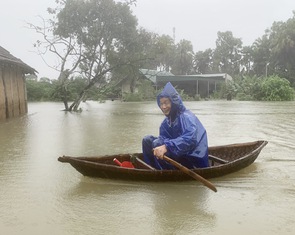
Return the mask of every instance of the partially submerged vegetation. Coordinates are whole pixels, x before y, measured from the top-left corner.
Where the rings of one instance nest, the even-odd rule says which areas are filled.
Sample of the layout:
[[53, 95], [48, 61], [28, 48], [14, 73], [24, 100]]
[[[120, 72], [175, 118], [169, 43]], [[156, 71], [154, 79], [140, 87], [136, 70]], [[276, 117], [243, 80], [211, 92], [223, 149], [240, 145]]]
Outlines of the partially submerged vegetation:
[[[294, 99], [294, 90], [287, 79], [276, 76], [264, 77], [259, 78], [247, 76], [245, 77], [239, 77], [233, 80], [223, 84], [219, 91], [214, 94], [210, 99], [230, 99], [254, 101], [289, 101]], [[104, 89], [95, 87], [95, 86], [90, 89], [87, 94], [87, 99], [101, 101], [108, 99], [112, 100], [117, 99], [130, 102], [141, 101], [155, 100], [157, 92], [150, 82], [144, 80], [138, 86], [137, 92], [131, 93], [122, 93], [121, 88], [117, 86], [109, 86]], [[41, 81], [27, 80], [27, 96], [29, 101], [60, 101], [60, 94], [58, 91], [57, 87], [59, 87], [58, 81], [43, 80]], [[67, 95], [69, 100], [73, 99], [80, 93], [83, 88], [84, 81], [81, 79], [76, 79], [67, 85]], [[194, 97], [189, 96], [182, 90], [178, 90], [184, 100], [193, 101], [202, 100], [198, 95]]]
[[230, 82], [226, 83], [225, 85], [218, 94], [216, 98], [227, 98], [239, 100], [256, 101], [289, 101], [294, 99], [294, 89], [290, 86], [290, 82], [287, 79], [278, 77], [278, 76], [263, 77], [259, 78], [246, 76], [248, 77], [239, 77]]

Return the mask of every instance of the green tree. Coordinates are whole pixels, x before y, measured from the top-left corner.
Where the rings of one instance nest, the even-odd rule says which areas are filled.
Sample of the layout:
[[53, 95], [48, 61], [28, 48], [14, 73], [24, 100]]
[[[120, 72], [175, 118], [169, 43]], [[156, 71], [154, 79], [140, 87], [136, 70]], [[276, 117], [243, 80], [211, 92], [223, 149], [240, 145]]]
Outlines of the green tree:
[[[131, 94], [135, 91], [135, 87], [138, 85], [139, 73], [139, 68], [153, 69], [157, 69], [157, 62], [156, 58], [157, 51], [155, 50], [155, 46], [156, 38], [159, 36], [154, 33], [149, 32], [144, 29], [140, 27], [137, 31], [133, 36], [132, 41], [125, 47], [120, 49], [120, 53], [118, 54], [121, 58], [124, 57], [126, 61], [131, 61], [127, 66], [122, 66], [117, 68], [112, 71], [112, 79], [119, 81], [124, 80], [124, 82], [129, 82]], [[110, 62], [111, 66], [116, 64], [116, 59], [115, 61], [111, 60]]]
[[59, 24], [54, 33], [67, 38], [73, 35], [77, 38], [77, 42], [84, 47], [82, 55], [86, 59], [80, 62], [79, 66], [81, 74], [88, 80], [88, 84], [84, 88], [72, 104], [69, 109], [77, 110], [81, 101], [84, 99], [87, 92], [93, 85], [102, 86], [106, 84], [112, 77], [110, 72], [116, 68], [130, 63], [130, 58], [124, 57], [122, 52], [126, 52], [130, 47], [130, 43], [136, 32], [137, 20], [131, 13], [129, 5], [125, 3], [117, 3], [112, 0], [94, 0], [84, 1], [72, 0], [67, 2], [63, 10], [59, 12], [58, 17]]
[[193, 61], [194, 55], [192, 43], [190, 41], [182, 39], [176, 46], [174, 61], [171, 72], [174, 74], [179, 75], [181, 75], [192, 74], [193, 70]]
[[174, 63], [175, 53], [176, 48], [174, 42], [174, 41], [170, 36], [166, 35], [161, 35], [156, 38], [154, 50], [156, 51], [156, 55], [157, 67], [162, 71], [167, 71], [169, 72], [171, 70]]
[[226, 32], [218, 32], [217, 35], [218, 37], [216, 41], [216, 48], [214, 52], [213, 61], [214, 66], [213, 70], [216, 72], [228, 73], [229, 75], [239, 74], [240, 70], [240, 63], [241, 57], [242, 43], [241, 39], [237, 38], [233, 36], [232, 32], [228, 31]]
[[266, 76], [266, 70], [269, 63], [271, 59], [270, 60], [271, 46], [270, 48], [269, 34], [267, 30], [266, 32], [262, 37], [257, 39], [253, 44], [252, 47], [253, 67], [254, 74], [256, 74], [258, 76]]
[[240, 74], [243, 75], [254, 75], [253, 70], [253, 50], [251, 46], [245, 46], [244, 48], [243, 46], [241, 53], [242, 57], [240, 62], [241, 72]]
[[274, 73], [275, 73], [282, 77], [286, 77], [294, 86], [295, 82], [295, 30], [294, 32], [295, 24], [295, 11], [293, 11], [293, 17], [289, 19], [285, 22], [274, 22], [271, 28], [269, 37], [271, 50], [271, 58], [269, 67], [273, 69]]
[[[60, 73], [57, 86], [58, 94], [63, 101], [65, 106], [65, 110], [78, 110], [81, 101], [84, 100], [90, 88], [95, 84], [99, 87], [103, 87], [112, 79], [111, 72], [115, 68], [131, 63], [120, 52], [124, 51], [124, 48], [131, 47], [133, 38], [136, 33], [137, 19], [131, 13], [129, 2], [122, 3], [111, 0], [69, 0], [65, 1], [58, 1], [58, 6], [54, 9], [48, 9], [54, 18], [50, 21], [50, 28], [33, 26], [34, 29], [43, 36], [44, 41], [39, 41], [36, 46], [45, 46], [59, 58], [60, 62], [57, 68]], [[88, 81], [71, 105], [68, 105], [69, 100], [69, 84], [72, 82], [71, 77], [75, 74], [80, 74]]]
[[194, 54], [193, 65], [195, 73], [202, 74], [210, 73], [212, 72], [213, 62], [213, 50], [211, 49], [207, 49], [204, 51], [198, 51], [198, 52]]

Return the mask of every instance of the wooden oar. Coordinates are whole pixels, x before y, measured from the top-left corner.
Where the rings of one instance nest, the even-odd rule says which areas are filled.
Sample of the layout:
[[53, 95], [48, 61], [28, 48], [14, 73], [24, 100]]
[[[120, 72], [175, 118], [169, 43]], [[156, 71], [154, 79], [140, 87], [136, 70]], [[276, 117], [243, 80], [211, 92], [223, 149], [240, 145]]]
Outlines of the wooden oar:
[[163, 158], [166, 161], [170, 163], [179, 169], [183, 172], [187, 174], [195, 179], [199, 181], [204, 185], [212, 190], [212, 191], [217, 192], [217, 190], [215, 186], [209, 181], [204, 178], [198, 174], [187, 168], [179, 163], [164, 155]]

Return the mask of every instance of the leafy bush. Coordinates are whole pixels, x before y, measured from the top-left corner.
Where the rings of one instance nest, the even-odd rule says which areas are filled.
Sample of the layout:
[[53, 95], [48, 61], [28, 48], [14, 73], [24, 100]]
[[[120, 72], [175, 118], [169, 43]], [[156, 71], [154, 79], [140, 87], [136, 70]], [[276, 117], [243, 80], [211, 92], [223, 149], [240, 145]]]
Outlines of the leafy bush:
[[262, 93], [263, 95], [262, 100], [269, 101], [288, 101], [293, 100], [294, 96], [294, 90], [290, 87], [290, 83], [287, 79], [278, 77], [279, 76], [274, 76], [264, 79], [261, 85]]
[[33, 80], [27, 80], [26, 83], [27, 93], [27, 97], [28, 101], [47, 101], [52, 100], [52, 95], [54, 91], [54, 88], [50, 82], [44, 81], [40, 81], [40, 82]]
[[246, 100], [267, 101], [286, 101], [293, 100], [294, 96], [294, 89], [290, 86], [290, 82], [287, 79], [278, 77], [279, 76], [273, 76], [265, 78], [260, 78], [253, 76], [255, 77], [241, 77], [235, 78], [232, 82], [228, 82], [222, 94], [224, 99], [225, 94], [230, 94], [234, 98], [240, 100]]

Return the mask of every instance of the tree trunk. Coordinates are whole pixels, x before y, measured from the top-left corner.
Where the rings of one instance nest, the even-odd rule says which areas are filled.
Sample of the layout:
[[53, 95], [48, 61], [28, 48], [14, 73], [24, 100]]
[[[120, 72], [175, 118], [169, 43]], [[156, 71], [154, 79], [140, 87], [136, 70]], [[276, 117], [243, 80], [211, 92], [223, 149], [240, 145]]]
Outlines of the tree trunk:
[[61, 98], [64, 104], [65, 110], [65, 111], [69, 111], [68, 100], [67, 86], [66, 81], [67, 81], [70, 74], [71, 73], [67, 70], [61, 71], [58, 79], [61, 83]]
[[86, 91], [84, 89], [79, 95], [75, 101], [73, 102], [69, 108], [69, 111], [73, 111], [77, 112], [80, 104], [84, 99], [86, 95]]

